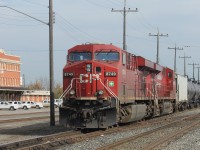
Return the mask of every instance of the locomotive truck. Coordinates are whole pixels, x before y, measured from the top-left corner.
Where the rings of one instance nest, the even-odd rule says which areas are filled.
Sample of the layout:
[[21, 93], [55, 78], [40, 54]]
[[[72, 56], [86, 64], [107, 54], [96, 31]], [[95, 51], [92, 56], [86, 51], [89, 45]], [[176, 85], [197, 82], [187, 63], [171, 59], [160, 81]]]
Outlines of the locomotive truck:
[[127, 123], [143, 119], [172, 113], [178, 110], [183, 110], [189, 107], [196, 106], [198, 105], [200, 96], [200, 88], [199, 84], [188, 80], [188, 78], [174, 73], [172, 69], [165, 67], [139, 56], [134, 55], [111, 44], [85, 44], [81, 45], [78, 45], [68, 50], [67, 62], [63, 69], [63, 105], [59, 108], [60, 118], [59, 117], [60, 124], [71, 128], [86, 129], [106, 128], [117, 125], [121, 123]]

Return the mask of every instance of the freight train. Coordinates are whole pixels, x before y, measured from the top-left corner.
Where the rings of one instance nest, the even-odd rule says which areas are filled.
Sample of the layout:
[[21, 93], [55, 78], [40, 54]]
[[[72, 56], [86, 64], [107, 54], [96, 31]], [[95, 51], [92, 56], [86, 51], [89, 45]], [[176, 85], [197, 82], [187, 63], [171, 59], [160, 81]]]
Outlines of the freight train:
[[111, 44], [84, 44], [82, 45], [78, 45], [68, 50], [67, 61], [63, 69], [63, 105], [59, 109], [60, 118], [59, 119], [60, 124], [71, 128], [82, 129], [103, 129], [124, 123], [127, 123], [139, 120], [173, 113], [176, 111], [199, 106], [200, 88], [199, 84], [194, 81], [188, 79], [188, 77], [176, 74], [172, 69], [165, 67], [146, 59], [143, 57], [134, 55]]

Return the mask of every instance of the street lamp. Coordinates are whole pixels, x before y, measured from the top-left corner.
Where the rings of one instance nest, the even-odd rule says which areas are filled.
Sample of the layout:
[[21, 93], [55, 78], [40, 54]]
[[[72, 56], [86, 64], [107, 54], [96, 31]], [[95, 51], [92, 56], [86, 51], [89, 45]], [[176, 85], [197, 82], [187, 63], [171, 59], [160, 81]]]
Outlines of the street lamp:
[[47, 23], [41, 20], [31, 16], [25, 13], [8, 6], [0, 6], [0, 7], [4, 7], [12, 10], [19, 13], [24, 15], [37, 21], [49, 26], [49, 68], [50, 84], [50, 124], [51, 126], [55, 126], [55, 117], [54, 100], [54, 94], [53, 90], [54, 86], [53, 83], [54, 79], [53, 72], [53, 0], [49, 0], [49, 23]]

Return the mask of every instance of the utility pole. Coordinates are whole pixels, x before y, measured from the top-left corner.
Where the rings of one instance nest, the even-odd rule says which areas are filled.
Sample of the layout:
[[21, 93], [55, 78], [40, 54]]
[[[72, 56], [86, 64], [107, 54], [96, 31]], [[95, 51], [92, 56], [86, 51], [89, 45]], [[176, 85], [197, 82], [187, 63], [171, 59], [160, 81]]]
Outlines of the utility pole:
[[153, 34], [149, 33], [149, 36], [156, 36], [157, 38], [157, 50], [156, 63], [159, 64], [159, 37], [161, 36], [168, 37], [168, 34], [164, 35], [165, 34], [161, 34], [160, 35], [159, 30], [158, 28], [158, 33], [157, 34]]
[[193, 67], [193, 81], [195, 81], [194, 73], [195, 65], [199, 65], [200, 64], [193, 63], [192, 64], [188, 64], [188, 65], [192, 65]]
[[184, 76], [186, 76], [186, 58], [191, 58], [191, 56], [185, 56], [185, 53], [183, 57], [178, 56], [180, 57], [178, 58], [183, 58], [184, 60]]
[[49, 63], [50, 73], [49, 71], [50, 75], [50, 126], [55, 126], [55, 117], [54, 100], [54, 91], [53, 93], [54, 85], [54, 80], [53, 67], [54, 69], [53, 64], [53, 19], [54, 21], [53, 16], [53, 0], [49, 0]]
[[126, 8], [126, 0], [124, 0], [124, 9], [122, 10], [115, 10], [112, 8], [111, 12], [121, 12], [123, 15], [123, 50], [127, 50], [126, 39], [126, 17], [127, 13], [132, 12], [138, 12], [138, 9], [137, 8], [134, 10], [129, 9], [131, 8], [127, 9]]
[[198, 64], [198, 67], [196, 67], [198, 70], [198, 82], [197, 82], [199, 85], [199, 72], [200, 66]]
[[176, 43], [174, 48], [167, 47], [169, 48], [167, 49], [174, 49], [175, 50], [174, 61], [174, 71], [176, 74], [176, 51], [179, 50], [183, 50], [183, 48], [176, 47]]

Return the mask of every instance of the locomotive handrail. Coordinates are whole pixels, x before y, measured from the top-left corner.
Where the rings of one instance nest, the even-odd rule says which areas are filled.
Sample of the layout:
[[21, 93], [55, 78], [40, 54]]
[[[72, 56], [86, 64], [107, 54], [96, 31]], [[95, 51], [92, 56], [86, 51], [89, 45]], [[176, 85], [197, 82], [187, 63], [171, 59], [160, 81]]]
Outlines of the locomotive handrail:
[[64, 95], [65, 97], [67, 93], [71, 90], [73, 82], [73, 80], [78, 79], [80, 80], [80, 78], [74, 78], [72, 79], [70, 84], [59, 98], [59, 99], [63, 99]]
[[[92, 79], [97, 80], [101, 81], [100, 82], [107, 91], [115, 98], [118, 103], [119, 101], [119, 99], [111, 89], [104, 84], [101, 80], [102, 79], [97, 76], [96, 78], [92, 78]], [[73, 81], [77, 79], [82, 80], [79, 78], [74, 78], [72, 79], [70, 84], [59, 98], [60, 99], [61, 99], [66, 96], [66, 94], [70, 91], [72, 87]]]
[[101, 80], [101, 77], [100, 79], [98, 75], [96, 78], [92, 78], [92, 79], [97, 80], [101, 81], [100, 82], [107, 91], [115, 98], [119, 106], [119, 99], [111, 89], [104, 84]]
[[107, 91], [108, 90], [109, 93], [115, 98], [118, 103], [119, 101], [119, 99], [115, 94], [109, 87], [105, 86], [105, 85], [101, 80], [101, 78], [98, 78], [100, 82], [104, 87]]

